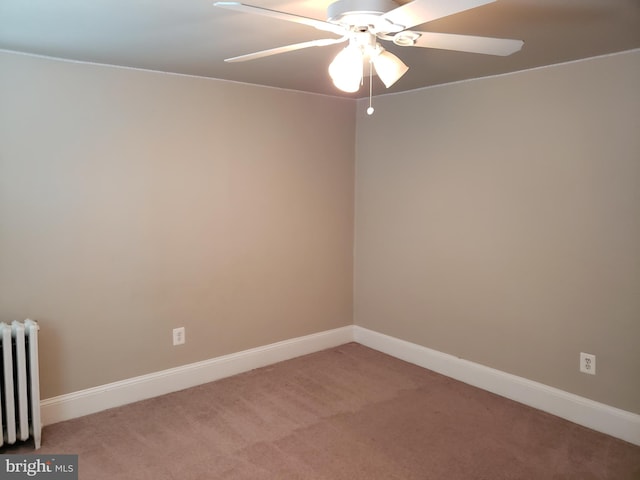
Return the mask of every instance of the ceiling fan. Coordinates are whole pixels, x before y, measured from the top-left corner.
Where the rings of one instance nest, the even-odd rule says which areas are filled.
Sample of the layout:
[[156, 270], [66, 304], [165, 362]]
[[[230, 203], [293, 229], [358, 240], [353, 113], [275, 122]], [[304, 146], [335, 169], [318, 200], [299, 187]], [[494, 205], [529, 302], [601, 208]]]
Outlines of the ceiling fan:
[[392, 85], [407, 72], [408, 68], [397, 56], [385, 50], [377, 40], [389, 41], [399, 46], [443, 49], [503, 56], [518, 52], [524, 43], [518, 40], [408, 30], [414, 26], [493, 2], [496, 0], [416, 0], [400, 6], [392, 0], [337, 0], [327, 8], [327, 22], [311, 18], [231, 1], [217, 1], [214, 6], [302, 24], [334, 34], [340, 37], [314, 40], [265, 50], [226, 59], [225, 62], [240, 62], [312, 47], [319, 47], [348, 42], [347, 47], [340, 52], [329, 66], [329, 73], [336, 87], [347, 92], [356, 92], [362, 83], [364, 66], [368, 62], [371, 76], [375, 72], [388, 89]]

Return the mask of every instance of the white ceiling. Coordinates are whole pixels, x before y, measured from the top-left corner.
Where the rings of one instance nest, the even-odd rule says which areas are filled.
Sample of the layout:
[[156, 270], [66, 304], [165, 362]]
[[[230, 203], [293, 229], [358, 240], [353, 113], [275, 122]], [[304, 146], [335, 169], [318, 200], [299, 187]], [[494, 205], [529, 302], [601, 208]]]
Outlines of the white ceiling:
[[[91, 62], [202, 76], [331, 95], [362, 97], [368, 95], [368, 87], [355, 94], [345, 94], [335, 88], [328, 77], [327, 66], [343, 45], [311, 48], [241, 63], [224, 63], [224, 58], [319, 38], [334, 37], [309, 27], [279, 20], [221, 9], [205, 0], [0, 0], [0, 49]], [[525, 41], [522, 51], [508, 57], [501, 57], [430, 49], [399, 47], [385, 42], [385, 47], [402, 58], [410, 68], [409, 72], [387, 91], [377, 78], [374, 82], [374, 94], [404, 91], [437, 84], [515, 71], [632, 49], [640, 48], [640, 0], [498, 0], [493, 3], [412, 28], [418, 30], [520, 39]], [[243, 0], [249, 4], [325, 20], [329, 0], [284, 1], [278, 0]]]

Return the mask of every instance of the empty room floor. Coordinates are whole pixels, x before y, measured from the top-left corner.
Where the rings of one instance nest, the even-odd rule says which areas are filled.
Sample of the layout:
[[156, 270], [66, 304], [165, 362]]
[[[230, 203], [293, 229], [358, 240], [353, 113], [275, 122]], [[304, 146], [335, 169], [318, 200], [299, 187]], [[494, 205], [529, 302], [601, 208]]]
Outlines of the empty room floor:
[[[640, 447], [594, 431], [402, 361], [355, 343], [351, 343], [255, 370], [204, 385], [49, 426], [44, 429], [42, 447], [37, 454], [79, 454], [79, 478], [95, 480], [112, 479], [327, 479], [418, 479], [422, 480], [499, 479], [608, 479], [613, 480], [640, 479]], [[8, 448], [4, 453], [34, 453], [29, 443]]]

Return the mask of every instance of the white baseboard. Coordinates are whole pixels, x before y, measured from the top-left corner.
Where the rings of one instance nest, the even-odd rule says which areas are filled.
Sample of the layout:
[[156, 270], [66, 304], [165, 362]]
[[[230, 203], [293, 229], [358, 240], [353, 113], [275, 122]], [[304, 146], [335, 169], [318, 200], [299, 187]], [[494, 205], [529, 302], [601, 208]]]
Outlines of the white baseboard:
[[640, 446], [640, 415], [619, 409], [542, 384], [358, 326], [346, 326], [340, 328], [292, 339], [158, 372], [47, 399], [41, 402], [42, 423], [47, 425], [203, 384], [250, 370], [354, 341], [368, 347], [491, 392]]
[[477, 387], [568, 420], [572, 422], [621, 439], [640, 446], [640, 415], [616, 408], [536, 382], [399, 339], [354, 325], [354, 341], [371, 348]]
[[353, 341], [353, 325], [335, 329], [292, 339], [166, 370], [136, 377], [43, 400], [41, 404], [42, 425], [48, 425], [176, 391], [199, 385], [296, 357], [330, 348]]

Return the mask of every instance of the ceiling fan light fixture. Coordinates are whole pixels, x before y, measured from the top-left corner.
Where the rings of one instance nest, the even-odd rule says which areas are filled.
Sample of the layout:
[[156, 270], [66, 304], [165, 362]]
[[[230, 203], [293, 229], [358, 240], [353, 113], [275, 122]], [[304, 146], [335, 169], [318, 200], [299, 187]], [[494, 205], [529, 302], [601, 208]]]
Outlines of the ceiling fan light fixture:
[[408, 71], [409, 67], [405, 64], [395, 55], [387, 51], [380, 47], [379, 53], [372, 58], [373, 64], [377, 74], [388, 89], [390, 87]]
[[328, 70], [335, 86], [340, 90], [351, 93], [359, 90], [363, 76], [363, 54], [360, 48], [354, 44], [350, 44], [338, 53], [329, 66]]
[[[350, 93], [357, 92], [363, 83], [365, 61], [368, 65], [370, 103], [372, 95], [372, 76], [374, 70], [388, 89], [408, 71], [408, 67], [395, 55], [384, 50], [377, 40], [389, 41], [401, 47], [420, 47], [504, 56], [517, 52], [522, 48], [523, 42], [519, 40], [407, 30], [413, 27], [496, 1], [492, 0], [404, 0], [400, 6], [397, 0], [336, 0], [327, 7], [327, 22], [316, 19], [228, 0], [215, 1], [215, 6], [247, 13], [251, 13], [308, 26], [340, 36], [340, 38], [329, 38], [309, 41], [269, 49], [225, 59], [226, 62], [240, 62], [312, 47], [321, 47], [349, 41], [349, 45], [338, 53], [327, 69], [337, 89]], [[374, 111], [370, 105], [367, 113]]]

